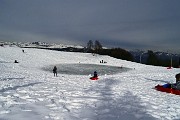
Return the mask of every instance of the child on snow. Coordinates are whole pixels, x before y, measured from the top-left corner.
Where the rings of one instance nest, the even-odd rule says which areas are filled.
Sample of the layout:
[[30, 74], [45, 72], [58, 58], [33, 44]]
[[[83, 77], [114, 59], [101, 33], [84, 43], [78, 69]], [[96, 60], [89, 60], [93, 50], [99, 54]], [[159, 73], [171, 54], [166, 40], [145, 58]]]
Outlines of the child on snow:
[[180, 72], [179, 74], [176, 74], [175, 78], [176, 76], [176, 83], [180, 81]]
[[175, 89], [180, 90], [180, 73], [178, 74], [176, 74], [175, 78], [176, 76], [176, 83], [171, 85], [171, 87]]
[[94, 76], [92, 77], [96, 78], [97, 77], [97, 73], [98, 72], [94, 71]]
[[180, 90], [180, 73], [175, 75], [176, 81], [176, 83], [172, 84], [168, 83], [163, 85], [164, 88], [171, 88], [175, 89]]
[[19, 63], [16, 59], [14, 62], [15, 63]]
[[94, 76], [89, 78], [92, 80], [97, 80], [98, 78], [97, 72], [95, 70], [94, 72]]
[[53, 69], [54, 76], [58, 77], [57, 76], [57, 67], [55, 65]]

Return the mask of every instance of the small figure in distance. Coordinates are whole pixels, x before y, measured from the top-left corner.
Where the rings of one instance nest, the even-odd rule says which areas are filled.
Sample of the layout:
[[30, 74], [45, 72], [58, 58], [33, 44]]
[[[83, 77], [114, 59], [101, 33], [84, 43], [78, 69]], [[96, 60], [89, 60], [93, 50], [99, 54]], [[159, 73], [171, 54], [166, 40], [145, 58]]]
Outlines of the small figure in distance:
[[26, 51], [22, 50], [23, 53]]
[[53, 69], [54, 77], [56, 76], [57, 78], [57, 67], [55, 65]]
[[93, 78], [97, 78], [98, 76], [97, 77], [97, 72], [95, 71], [94, 70], [94, 74]]
[[94, 71], [94, 76], [90, 77], [91, 80], [98, 80], [98, 76], [96, 71]]
[[16, 59], [14, 62], [15, 63], [19, 63]]

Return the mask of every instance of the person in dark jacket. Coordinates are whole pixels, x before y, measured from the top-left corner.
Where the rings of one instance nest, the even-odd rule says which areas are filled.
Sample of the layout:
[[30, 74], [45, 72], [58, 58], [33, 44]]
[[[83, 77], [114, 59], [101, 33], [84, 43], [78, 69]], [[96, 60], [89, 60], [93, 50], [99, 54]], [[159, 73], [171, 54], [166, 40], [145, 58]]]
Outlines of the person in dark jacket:
[[97, 73], [98, 72], [94, 71], [94, 76], [92, 77], [96, 78], [97, 77]]
[[16, 59], [14, 62], [15, 63], [19, 63]]
[[53, 69], [54, 76], [58, 77], [57, 76], [57, 67], [55, 65]]
[[176, 79], [176, 83], [180, 81], [180, 73], [179, 73], [178, 74], [177, 73], [175, 77]]
[[175, 75], [176, 81], [176, 83], [171, 85], [171, 87], [175, 89], [180, 90], [180, 73]]

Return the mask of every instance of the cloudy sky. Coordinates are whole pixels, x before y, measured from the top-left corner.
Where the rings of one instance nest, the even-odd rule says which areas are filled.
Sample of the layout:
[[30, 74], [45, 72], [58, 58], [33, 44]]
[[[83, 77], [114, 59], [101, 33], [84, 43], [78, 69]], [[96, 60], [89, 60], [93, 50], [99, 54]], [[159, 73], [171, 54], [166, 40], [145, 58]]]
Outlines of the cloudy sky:
[[0, 0], [0, 40], [7, 41], [28, 42], [39, 41], [51, 43], [59, 43], [66, 44], [81, 45], [85, 46], [89, 40], [99, 40], [102, 45], [108, 47], [119, 47], [129, 49], [155, 49], [169, 51], [180, 51], [180, 0]]

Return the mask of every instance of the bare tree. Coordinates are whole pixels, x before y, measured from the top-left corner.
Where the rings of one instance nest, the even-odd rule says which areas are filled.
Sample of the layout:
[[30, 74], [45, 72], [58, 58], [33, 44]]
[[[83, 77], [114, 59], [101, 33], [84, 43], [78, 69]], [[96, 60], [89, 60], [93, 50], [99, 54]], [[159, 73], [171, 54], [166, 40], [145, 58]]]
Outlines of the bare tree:
[[87, 47], [88, 51], [93, 50], [94, 44], [93, 46], [93, 41], [91, 40], [89, 40], [87, 44]]
[[95, 42], [94, 48], [97, 53], [98, 53], [98, 51], [102, 49], [102, 47], [101, 43], [97, 40]]

